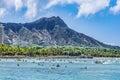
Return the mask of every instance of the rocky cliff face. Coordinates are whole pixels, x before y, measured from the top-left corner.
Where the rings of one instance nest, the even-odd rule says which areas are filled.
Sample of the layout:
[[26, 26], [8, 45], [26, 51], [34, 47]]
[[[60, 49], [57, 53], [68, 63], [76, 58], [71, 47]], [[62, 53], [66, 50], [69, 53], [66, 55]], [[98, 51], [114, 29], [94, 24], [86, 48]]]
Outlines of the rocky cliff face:
[[81, 33], [79, 33], [69, 28], [60, 17], [58, 17], [52, 16], [54, 17], [47, 18], [45, 17], [30, 23], [26, 23], [22, 24], [23, 23], [0, 23], [2, 24], [6, 27], [4, 27], [5, 36], [4, 43], [10, 45], [14, 45], [27, 46], [32, 45], [49, 46], [53, 45], [65, 46], [69, 46], [67, 45], [74, 46], [81, 46], [98, 47], [102, 47], [113, 48], [117, 48], [119, 47], [107, 45], [100, 42], [88, 36]]

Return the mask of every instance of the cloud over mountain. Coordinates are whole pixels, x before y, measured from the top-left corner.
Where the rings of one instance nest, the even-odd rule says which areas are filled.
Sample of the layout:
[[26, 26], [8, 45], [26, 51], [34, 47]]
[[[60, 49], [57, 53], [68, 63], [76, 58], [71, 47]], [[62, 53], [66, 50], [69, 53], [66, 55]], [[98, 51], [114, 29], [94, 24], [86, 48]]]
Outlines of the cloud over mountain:
[[[119, 13], [120, 11], [120, 0], [118, 0], [116, 1], [116, 5], [110, 7], [111, 4], [109, 3], [113, 0], [0, 0], [0, 16], [3, 16], [3, 14], [8, 14], [12, 12], [17, 14], [18, 13], [20, 12], [18, 11], [24, 11], [22, 15], [23, 17], [24, 15], [24, 18], [28, 19], [32, 19], [36, 18], [38, 14], [42, 14], [40, 12], [40, 10], [42, 11], [44, 12], [44, 10], [47, 10], [55, 6], [60, 5], [65, 5], [69, 4], [69, 5], [73, 4], [77, 5], [75, 6], [77, 10], [78, 8], [78, 11], [76, 15], [77, 18], [80, 18], [82, 16], [86, 16], [86, 17], [90, 15], [93, 15], [105, 9], [110, 9], [110, 11], [114, 14]], [[41, 7], [42, 2], [45, 2], [46, 4], [44, 6], [45, 9], [44, 9], [41, 10]], [[9, 13], [4, 13], [7, 11]]]
[[37, 13], [37, 0], [26, 0], [27, 11], [25, 15], [27, 17], [25, 18], [30, 18], [31, 19], [35, 17], [36, 17]]
[[104, 9], [109, 6], [109, 4], [110, 0], [50, 0], [50, 1], [46, 7], [47, 8], [49, 8], [56, 5], [61, 4], [61, 5], [66, 4], [77, 4], [79, 6], [78, 9], [77, 17], [86, 16], [91, 15], [89, 14], [94, 14]]

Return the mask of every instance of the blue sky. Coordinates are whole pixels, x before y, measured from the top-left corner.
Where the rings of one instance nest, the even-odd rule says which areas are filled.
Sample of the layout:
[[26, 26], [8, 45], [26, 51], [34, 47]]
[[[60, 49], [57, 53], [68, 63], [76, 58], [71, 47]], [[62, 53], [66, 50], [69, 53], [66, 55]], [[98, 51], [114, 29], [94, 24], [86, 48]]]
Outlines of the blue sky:
[[42, 17], [60, 16], [67, 24], [68, 26], [78, 32], [83, 33], [92, 37], [102, 42], [109, 44], [115, 45], [119, 45], [120, 47], [120, 36], [119, 38], [120, 32], [120, 0], [0, 0], [0, 22], [14, 22], [21, 23], [30, 22], [38, 19]]

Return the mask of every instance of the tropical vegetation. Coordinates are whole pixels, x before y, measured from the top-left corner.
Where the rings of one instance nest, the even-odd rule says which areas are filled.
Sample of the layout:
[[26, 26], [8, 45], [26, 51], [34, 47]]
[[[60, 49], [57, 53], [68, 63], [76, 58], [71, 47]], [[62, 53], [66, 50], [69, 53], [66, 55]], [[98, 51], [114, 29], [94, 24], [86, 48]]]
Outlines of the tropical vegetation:
[[17, 55], [28, 56], [32, 57], [39, 56], [37, 57], [42, 56], [84, 56], [82, 57], [86, 56], [101, 57], [120, 57], [120, 50], [118, 49], [102, 48], [90, 48], [76, 47], [68, 46], [64, 47], [58, 46], [54, 47], [56, 46], [52, 47], [41, 47], [37, 46], [25, 47], [13, 46], [3, 45], [4, 44], [0, 45], [0, 55], [3, 56], [15, 56], [15, 55], [19, 56]]

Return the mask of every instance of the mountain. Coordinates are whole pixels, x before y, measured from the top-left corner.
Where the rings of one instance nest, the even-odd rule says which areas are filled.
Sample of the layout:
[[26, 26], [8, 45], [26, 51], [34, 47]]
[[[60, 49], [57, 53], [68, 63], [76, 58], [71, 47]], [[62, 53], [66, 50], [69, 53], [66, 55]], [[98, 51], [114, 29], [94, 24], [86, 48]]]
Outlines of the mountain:
[[116, 46], [107, 45], [92, 38], [82, 33], [79, 33], [69, 28], [65, 22], [59, 17], [57, 16], [58, 17], [52, 16], [54, 17], [46, 18], [47, 17], [40, 18], [40, 19], [33, 22], [27, 23], [1, 23], [4, 27], [5, 38], [4, 39], [4, 43], [10, 45], [14, 45], [27, 46], [32, 45], [49, 46], [55, 45], [62, 46], [70, 46], [68, 45], [72, 46], [93, 47], [97, 47], [114, 48], [120, 48]]

